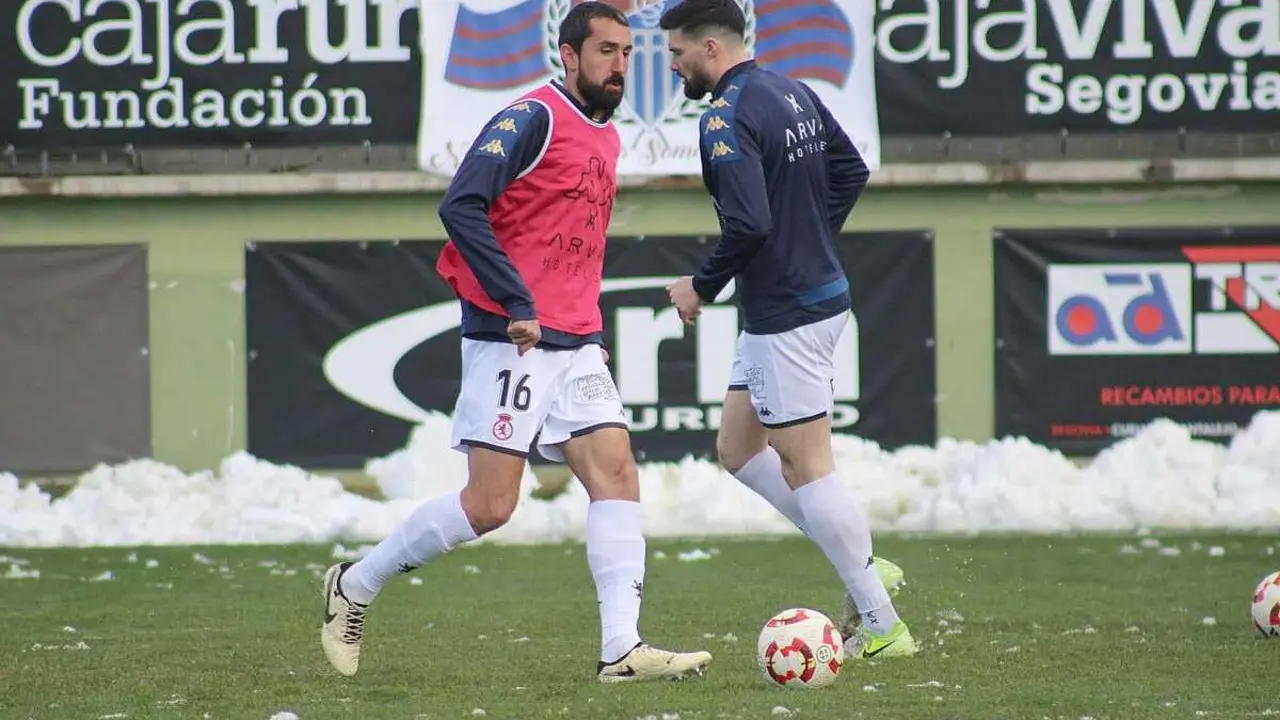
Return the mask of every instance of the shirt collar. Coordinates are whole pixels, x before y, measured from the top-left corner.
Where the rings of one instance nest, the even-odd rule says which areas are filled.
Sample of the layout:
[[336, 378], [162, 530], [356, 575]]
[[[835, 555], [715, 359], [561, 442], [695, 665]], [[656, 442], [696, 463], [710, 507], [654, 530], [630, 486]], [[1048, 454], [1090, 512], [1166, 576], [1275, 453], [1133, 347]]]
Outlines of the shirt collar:
[[724, 73], [716, 85], [712, 95], [713, 99], [717, 99], [724, 94], [733, 78], [754, 69], [757, 65], [755, 59], [748, 59], [732, 67]]

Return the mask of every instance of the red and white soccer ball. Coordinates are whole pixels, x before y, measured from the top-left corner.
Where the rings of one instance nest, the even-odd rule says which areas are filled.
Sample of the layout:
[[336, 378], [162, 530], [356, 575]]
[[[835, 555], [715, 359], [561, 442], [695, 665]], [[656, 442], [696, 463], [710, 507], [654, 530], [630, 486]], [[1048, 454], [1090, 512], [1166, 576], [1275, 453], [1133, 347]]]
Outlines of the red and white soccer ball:
[[823, 614], [815, 610], [803, 608], [793, 608], [778, 613], [767, 622], [759, 635], [757, 660], [762, 673], [769, 682], [788, 688], [816, 688], [828, 685], [836, 679], [844, 659], [843, 639], [832, 622]]
[[1280, 572], [1273, 572], [1262, 580], [1255, 590], [1252, 605], [1252, 617], [1256, 628], [1265, 637], [1269, 638], [1280, 637]]

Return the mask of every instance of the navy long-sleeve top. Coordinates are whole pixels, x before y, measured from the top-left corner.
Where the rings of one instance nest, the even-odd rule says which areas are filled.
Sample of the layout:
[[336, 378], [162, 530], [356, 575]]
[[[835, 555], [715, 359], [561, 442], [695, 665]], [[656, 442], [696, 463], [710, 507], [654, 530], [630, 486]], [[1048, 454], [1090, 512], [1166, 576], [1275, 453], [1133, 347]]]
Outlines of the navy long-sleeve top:
[[722, 232], [718, 245], [694, 275], [694, 289], [705, 302], [711, 302], [735, 277], [747, 333], [774, 334], [828, 318], [850, 309], [849, 283], [832, 245], [869, 180], [869, 169], [848, 136], [811, 87], [769, 71], [749, 60], [734, 67], [721, 78], [713, 93], [712, 105], [700, 121], [701, 155], [704, 182], [713, 199]]

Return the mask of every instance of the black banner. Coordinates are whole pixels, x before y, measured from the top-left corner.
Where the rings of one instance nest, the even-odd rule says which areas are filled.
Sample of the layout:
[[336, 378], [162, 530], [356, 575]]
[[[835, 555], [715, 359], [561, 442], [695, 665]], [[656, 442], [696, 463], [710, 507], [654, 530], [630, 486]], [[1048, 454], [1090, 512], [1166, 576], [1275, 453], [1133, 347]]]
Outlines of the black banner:
[[1247, 426], [1256, 411], [1280, 408], [1280, 227], [1180, 228], [998, 230], [994, 239], [996, 342], [996, 435], [1020, 435], [1068, 453], [1091, 455], [1162, 417], [1184, 424], [1195, 437], [1225, 441]]
[[117, 0], [103, 4], [86, 0], [8, 0], [0, 14], [0, 65], [6, 72], [0, 87], [0, 142], [21, 148], [134, 146], [238, 147], [244, 144], [286, 146], [362, 142], [411, 144], [416, 142], [421, 84], [417, 1], [298, 2], [294, 0], [235, 1]]
[[[433, 270], [441, 241], [275, 243], [253, 243], [246, 251], [248, 450], [258, 457], [307, 467], [352, 468], [405, 446], [414, 425], [432, 411], [451, 415], [460, 384], [459, 315], [455, 299]], [[636, 455], [642, 461], [677, 460], [689, 454], [711, 458], [740, 325], [738, 309], [731, 302], [707, 306], [695, 328], [684, 328], [663, 289], [677, 276], [691, 271], [709, 250], [708, 239], [687, 237], [619, 238], [608, 240], [602, 304], [611, 366], [629, 416]], [[931, 232], [885, 232], [844, 235], [837, 249], [850, 277], [856, 321], [845, 332], [837, 363], [835, 424], [838, 432], [856, 433], [890, 448], [936, 441], [933, 265]]]
[[954, 135], [984, 136], [1052, 132], [1172, 131], [1249, 132], [1274, 131], [1280, 122], [1280, 5], [1274, 0], [1228, 3], [1215, 0], [1037, 0], [995, 0], [980, 10], [973, 3], [897, 0], [877, 13], [877, 82], [881, 132], [885, 135]]

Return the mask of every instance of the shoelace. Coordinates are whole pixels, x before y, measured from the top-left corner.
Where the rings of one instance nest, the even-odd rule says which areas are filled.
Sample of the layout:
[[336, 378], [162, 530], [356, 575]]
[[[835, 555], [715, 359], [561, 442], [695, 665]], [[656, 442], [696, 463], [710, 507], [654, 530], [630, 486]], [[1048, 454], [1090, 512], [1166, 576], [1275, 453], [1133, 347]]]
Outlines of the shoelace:
[[651, 658], [651, 661], [661, 661], [668, 666], [675, 658], [675, 654], [660, 650], [651, 646], [645, 644], [636, 648], [628, 657], [629, 660], [647, 658]]
[[352, 644], [361, 642], [363, 630], [363, 626], [366, 615], [366, 609], [352, 603], [346, 615], [343, 636], [344, 641]]

